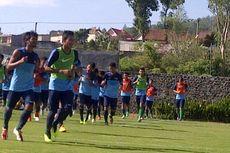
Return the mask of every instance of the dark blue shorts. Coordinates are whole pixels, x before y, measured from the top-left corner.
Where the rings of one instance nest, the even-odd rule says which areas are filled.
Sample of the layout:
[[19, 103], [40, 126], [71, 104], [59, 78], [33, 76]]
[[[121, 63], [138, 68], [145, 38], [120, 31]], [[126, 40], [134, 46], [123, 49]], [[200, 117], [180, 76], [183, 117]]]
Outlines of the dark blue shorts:
[[129, 105], [130, 103], [130, 96], [121, 96], [122, 100], [122, 104], [123, 102], [124, 104]]
[[34, 92], [34, 99], [35, 103], [40, 102], [41, 98], [41, 93], [39, 92]]
[[14, 109], [14, 108], [16, 104], [20, 99], [22, 97], [25, 103], [25, 104], [29, 104], [33, 105], [34, 99], [34, 94], [33, 90], [28, 90], [26, 91], [21, 92], [9, 91], [9, 92], [7, 96], [7, 102], [6, 106], [10, 108], [10, 109]]
[[59, 102], [61, 103], [61, 107], [64, 108], [71, 105], [72, 107], [73, 101], [73, 94], [71, 90], [65, 91], [60, 91], [50, 90], [49, 93], [48, 103], [48, 107], [51, 111], [56, 112], [59, 108]]
[[153, 101], [146, 100], [145, 105], [148, 106], [152, 106], [153, 105]]
[[109, 107], [110, 106], [112, 110], [116, 110], [117, 106], [117, 98], [112, 98], [105, 96], [104, 99], [104, 107]]
[[80, 101], [80, 105], [84, 105], [88, 106], [91, 105], [92, 102], [91, 97], [92, 96], [88, 96], [83, 94], [79, 94]]
[[91, 101], [93, 105], [94, 106], [98, 106], [98, 102], [100, 101], [91, 99]]
[[136, 99], [137, 105], [140, 105], [140, 103], [145, 104], [146, 99], [146, 95], [138, 96], [136, 94]]
[[176, 99], [176, 104], [177, 108], [184, 108], [185, 102], [185, 100], [183, 99]]
[[99, 105], [102, 106], [104, 105], [104, 97], [101, 97], [100, 95], [99, 100]]

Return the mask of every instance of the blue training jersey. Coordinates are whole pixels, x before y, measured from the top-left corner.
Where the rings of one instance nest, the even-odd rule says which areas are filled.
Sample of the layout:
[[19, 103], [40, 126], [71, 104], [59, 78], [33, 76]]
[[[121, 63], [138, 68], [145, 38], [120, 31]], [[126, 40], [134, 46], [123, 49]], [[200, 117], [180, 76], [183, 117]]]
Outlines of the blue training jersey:
[[112, 98], [118, 98], [118, 95], [119, 87], [122, 83], [122, 76], [118, 73], [113, 74], [110, 72], [109, 72], [105, 74], [104, 79], [106, 82], [106, 84], [104, 88], [105, 91], [104, 96], [106, 96]]
[[86, 96], [91, 96], [91, 91], [92, 81], [89, 75], [90, 74], [85, 74], [81, 76], [79, 80], [80, 81], [79, 92], [81, 94], [88, 95]]
[[27, 56], [28, 58], [27, 62], [23, 63], [24, 64], [19, 65], [13, 70], [13, 74], [12, 79], [11, 81], [9, 90], [19, 92], [30, 90], [32, 90], [34, 86], [34, 76], [35, 65], [36, 63], [39, 59], [38, 55], [34, 52], [29, 52], [24, 48], [22, 48], [18, 50], [20, 53], [20, 58]]

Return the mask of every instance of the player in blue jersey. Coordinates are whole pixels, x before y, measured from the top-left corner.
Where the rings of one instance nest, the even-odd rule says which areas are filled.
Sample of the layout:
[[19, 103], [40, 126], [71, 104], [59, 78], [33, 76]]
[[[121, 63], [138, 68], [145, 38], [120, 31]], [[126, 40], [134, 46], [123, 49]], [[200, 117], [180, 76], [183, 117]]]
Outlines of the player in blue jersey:
[[[104, 98], [105, 96], [104, 107], [104, 120], [106, 125], [108, 125], [108, 115], [110, 119], [110, 124], [114, 123], [113, 122], [113, 117], [115, 114], [117, 106], [117, 100], [118, 96], [119, 88], [122, 83], [122, 76], [117, 72], [117, 68], [116, 63], [112, 63], [109, 65], [109, 69], [110, 71], [106, 73], [102, 82], [101, 85], [105, 87]], [[109, 115], [109, 108], [111, 109], [110, 116]]]
[[1, 135], [2, 139], [6, 140], [8, 135], [8, 124], [10, 120], [14, 107], [21, 97], [23, 98], [25, 103], [25, 107], [21, 115], [18, 125], [14, 128], [13, 133], [15, 134], [18, 141], [23, 141], [22, 133], [22, 129], [26, 123], [29, 116], [30, 116], [33, 109], [33, 105], [34, 97], [33, 93], [34, 77], [33, 79], [34, 70], [39, 67], [39, 60], [38, 56], [34, 51], [35, 46], [36, 48], [38, 34], [34, 32], [26, 32], [24, 36], [25, 47], [18, 49], [16, 49], [13, 53], [7, 66], [7, 70], [9, 71], [13, 70], [14, 71], [10, 85], [9, 91], [7, 99], [7, 103], [5, 108], [4, 117], [4, 121]]
[[[91, 65], [87, 65], [86, 71], [85, 74], [82, 75], [79, 80], [80, 84], [79, 89], [79, 93], [80, 103], [79, 107], [80, 113], [80, 124], [85, 124], [85, 123], [87, 120], [87, 118], [91, 110], [91, 90], [93, 81], [92, 70]], [[84, 106], [86, 106], [87, 110], [87, 114], [85, 120], [83, 114], [84, 110]]]

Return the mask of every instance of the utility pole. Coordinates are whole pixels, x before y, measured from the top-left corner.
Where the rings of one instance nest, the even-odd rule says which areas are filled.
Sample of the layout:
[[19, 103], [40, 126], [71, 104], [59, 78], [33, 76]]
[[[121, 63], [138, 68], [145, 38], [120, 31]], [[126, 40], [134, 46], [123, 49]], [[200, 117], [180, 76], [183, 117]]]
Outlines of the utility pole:
[[35, 22], [35, 32], [37, 32], [37, 24], [39, 23]]

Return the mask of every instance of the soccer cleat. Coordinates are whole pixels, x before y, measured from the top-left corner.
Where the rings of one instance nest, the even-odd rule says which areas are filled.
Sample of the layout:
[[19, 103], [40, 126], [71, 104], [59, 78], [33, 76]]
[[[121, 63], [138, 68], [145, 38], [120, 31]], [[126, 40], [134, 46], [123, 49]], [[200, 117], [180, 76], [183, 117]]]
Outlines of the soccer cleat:
[[125, 119], [126, 116], [124, 115], [123, 114], [122, 119]]
[[95, 123], [96, 120], [94, 119], [92, 119], [92, 123]]
[[142, 121], [142, 118], [140, 116], [137, 121], [140, 122]]
[[61, 125], [59, 129], [59, 132], [66, 132], [67, 131], [65, 127], [63, 126], [65, 125]]
[[40, 118], [39, 120], [39, 117], [36, 117], [34, 118], [36, 122], [39, 122]]
[[129, 112], [126, 112], [126, 117], [129, 117]]
[[86, 124], [85, 119], [84, 121], [80, 120], [80, 124]]
[[14, 128], [13, 132], [16, 136], [16, 139], [19, 141], [23, 141], [22, 131], [20, 130], [16, 130], [18, 129]]
[[48, 138], [50, 137], [46, 134], [44, 134], [44, 141], [50, 143], [48, 142], [52, 142], [51, 138]]
[[102, 117], [98, 116], [98, 120], [101, 120], [101, 118]]
[[2, 128], [2, 131], [1, 136], [2, 140], [7, 140], [8, 136], [8, 130], [4, 128]]

